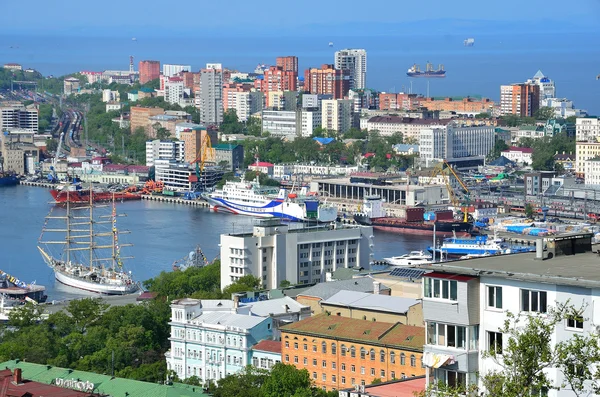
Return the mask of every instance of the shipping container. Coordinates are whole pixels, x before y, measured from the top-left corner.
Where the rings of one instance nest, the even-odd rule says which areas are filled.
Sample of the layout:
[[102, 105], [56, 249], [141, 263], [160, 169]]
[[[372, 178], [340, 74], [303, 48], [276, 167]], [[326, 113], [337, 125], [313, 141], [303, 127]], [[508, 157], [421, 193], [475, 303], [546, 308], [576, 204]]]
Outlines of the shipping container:
[[437, 211], [435, 212], [436, 216], [436, 219], [439, 221], [450, 221], [454, 220], [454, 214], [452, 210], [440, 210], [442, 211]]
[[406, 221], [411, 222], [422, 222], [423, 220], [423, 215], [425, 211], [425, 209], [421, 207], [416, 207], [414, 208], [407, 208], [406, 211]]

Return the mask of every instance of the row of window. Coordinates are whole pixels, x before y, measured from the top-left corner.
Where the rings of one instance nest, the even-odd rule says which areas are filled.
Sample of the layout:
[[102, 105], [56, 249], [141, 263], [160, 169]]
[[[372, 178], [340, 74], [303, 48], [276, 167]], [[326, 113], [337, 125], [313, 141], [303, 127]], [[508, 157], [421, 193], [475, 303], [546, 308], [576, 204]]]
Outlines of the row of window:
[[[321, 382], [327, 382], [327, 374], [322, 372], [321, 377]], [[331, 383], [337, 384], [337, 375], [331, 375]], [[346, 376], [340, 376], [340, 384], [345, 385], [346, 383]], [[384, 379], [386, 376], [385, 370], [381, 370], [379, 376], [380, 378]], [[390, 371], [390, 379], [396, 379], [396, 375], [395, 371]], [[317, 372], [313, 372], [311, 377], [315, 380], [319, 379]], [[356, 378], [350, 378], [350, 385], [356, 385]], [[401, 373], [400, 379], [406, 379], [408, 378], [405, 373]], [[371, 376], [376, 376], [375, 369], [371, 368]], [[360, 382], [361, 385], [365, 385], [366, 381], [361, 379]], [[415, 377], [415, 375], [411, 373], [410, 377]], [[366, 372], [362, 372], [363, 376]]]

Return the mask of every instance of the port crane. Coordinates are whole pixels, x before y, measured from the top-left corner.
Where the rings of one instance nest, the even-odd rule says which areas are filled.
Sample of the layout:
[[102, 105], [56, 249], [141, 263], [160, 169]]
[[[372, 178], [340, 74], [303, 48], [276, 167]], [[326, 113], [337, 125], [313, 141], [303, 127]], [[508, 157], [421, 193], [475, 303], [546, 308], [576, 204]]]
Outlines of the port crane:
[[455, 208], [461, 208], [461, 203], [450, 181], [450, 174], [456, 179], [460, 186], [465, 191], [464, 195], [466, 203], [466, 206], [462, 208], [464, 216], [464, 222], [468, 222], [468, 217], [469, 215], [468, 210], [470, 203], [470, 191], [462, 180], [447, 161], [444, 160], [435, 166], [430, 175], [430, 181], [437, 176], [442, 176], [443, 181], [448, 192], [450, 201]]

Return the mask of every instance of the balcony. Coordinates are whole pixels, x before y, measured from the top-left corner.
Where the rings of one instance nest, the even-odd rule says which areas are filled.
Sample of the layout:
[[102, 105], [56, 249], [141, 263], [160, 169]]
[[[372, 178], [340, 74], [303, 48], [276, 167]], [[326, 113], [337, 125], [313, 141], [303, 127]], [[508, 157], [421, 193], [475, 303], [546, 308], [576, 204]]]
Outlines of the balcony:
[[450, 348], [446, 348], [441, 346], [429, 345], [424, 345], [424, 364], [433, 368], [439, 368], [447, 370], [469, 373], [477, 372], [479, 371], [478, 362], [478, 350], [472, 350], [470, 351]]

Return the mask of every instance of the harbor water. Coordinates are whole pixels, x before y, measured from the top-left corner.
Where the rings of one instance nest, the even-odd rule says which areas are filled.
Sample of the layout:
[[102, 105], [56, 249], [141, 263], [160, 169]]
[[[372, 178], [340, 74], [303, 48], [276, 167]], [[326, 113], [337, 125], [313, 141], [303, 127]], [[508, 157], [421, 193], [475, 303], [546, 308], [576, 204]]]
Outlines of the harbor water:
[[[121, 256], [134, 256], [125, 263], [127, 270], [131, 270], [136, 280], [142, 281], [158, 275], [162, 271], [171, 271], [173, 262], [183, 257], [199, 244], [209, 261], [217, 257], [220, 251], [219, 243], [220, 234], [246, 232], [251, 230], [253, 218], [212, 212], [208, 208], [152, 201], [143, 200], [117, 203], [117, 212], [127, 215], [118, 219], [119, 230], [129, 230], [132, 234], [122, 234], [119, 239], [121, 243], [132, 243], [133, 247], [122, 247]], [[46, 286], [49, 300], [61, 300], [79, 295], [79, 291], [62, 286], [55, 281], [52, 270], [44, 264], [37, 247], [45, 217], [53, 206], [49, 192], [44, 188], [20, 186], [0, 188], [0, 269], [28, 283], [35, 282]], [[374, 259], [380, 259], [426, 248], [431, 242], [430, 237], [396, 234], [374, 231]]]

